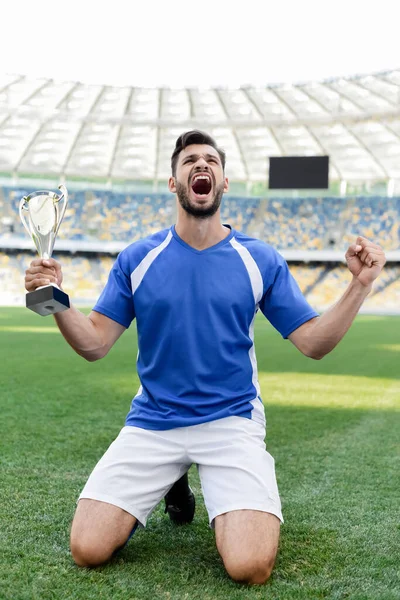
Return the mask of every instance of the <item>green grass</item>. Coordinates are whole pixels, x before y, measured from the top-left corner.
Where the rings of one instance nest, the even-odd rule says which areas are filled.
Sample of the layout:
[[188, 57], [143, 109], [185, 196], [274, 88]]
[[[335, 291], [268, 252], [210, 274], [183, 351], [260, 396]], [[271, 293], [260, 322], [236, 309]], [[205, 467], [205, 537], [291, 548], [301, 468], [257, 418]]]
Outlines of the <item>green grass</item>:
[[195, 521], [185, 528], [174, 528], [158, 506], [145, 531], [140, 530], [110, 564], [95, 570], [77, 569], [71, 559], [68, 542], [69, 529], [77, 497], [94, 465], [121, 427], [139, 383], [135, 372], [136, 338], [134, 328], [124, 334], [105, 360], [89, 364], [73, 353], [57, 331], [52, 319], [39, 317], [24, 309], [2, 308], [0, 314], [0, 600], [41, 599], [217, 600], [228, 599], [391, 599], [400, 598], [399, 460], [400, 404], [400, 318], [358, 318], [340, 346], [322, 361], [307, 360], [261, 318], [257, 320], [256, 343], [261, 387], [267, 415], [267, 445], [275, 460], [285, 519], [275, 572], [266, 586], [252, 588], [232, 583], [225, 573], [215, 547], [213, 532], [209, 529], [196, 471], [192, 468], [189, 475], [198, 500]]

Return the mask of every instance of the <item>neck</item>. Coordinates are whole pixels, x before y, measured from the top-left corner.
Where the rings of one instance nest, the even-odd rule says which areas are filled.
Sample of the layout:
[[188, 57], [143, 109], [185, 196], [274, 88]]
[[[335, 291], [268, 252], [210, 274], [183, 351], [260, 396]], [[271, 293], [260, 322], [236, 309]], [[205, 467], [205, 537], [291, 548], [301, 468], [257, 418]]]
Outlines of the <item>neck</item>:
[[211, 217], [203, 219], [189, 215], [179, 204], [175, 229], [180, 238], [189, 245], [198, 250], [204, 250], [218, 243], [224, 239], [229, 235], [230, 231], [228, 227], [223, 226], [220, 220], [220, 212], [219, 210]]

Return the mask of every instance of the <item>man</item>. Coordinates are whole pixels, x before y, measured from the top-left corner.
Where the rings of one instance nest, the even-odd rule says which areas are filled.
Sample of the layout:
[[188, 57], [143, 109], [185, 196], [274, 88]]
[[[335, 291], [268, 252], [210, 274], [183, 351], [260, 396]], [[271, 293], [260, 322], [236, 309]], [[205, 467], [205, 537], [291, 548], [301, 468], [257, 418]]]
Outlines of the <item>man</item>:
[[[277, 551], [282, 516], [273, 460], [264, 446], [265, 418], [260, 395], [253, 339], [254, 318], [259, 308], [278, 331], [308, 357], [319, 359], [332, 350], [345, 334], [386, 261], [381, 248], [360, 236], [345, 254], [352, 280], [340, 300], [321, 317], [307, 304], [282, 257], [270, 246], [231, 229], [220, 222], [220, 202], [229, 185], [224, 173], [225, 155], [210, 136], [194, 130], [179, 137], [172, 155], [169, 189], [178, 196], [178, 212], [176, 225], [129, 246], [117, 257], [106, 286], [88, 318], [73, 308], [54, 316], [63, 335], [76, 352], [91, 362], [103, 357], [136, 317], [139, 349], [137, 364], [141, 385], [128, 414], [125, 427], [96, 466], [80, 497], [71, 529], [71, 552], [79, 566], [96, 566], [106, 562], [125, 543], [138, 523], [144, 526], [151, 511], [194, 462], [198, 467], [211, 526], [215, 527], [216, 544], [227, 572], [235, 581], [263, 584], [271, 574]], [[54, 260], [35, 259], [26, 273], [26, 290], [31, 291], [49, 282], [62, 283], [61, 266]]]

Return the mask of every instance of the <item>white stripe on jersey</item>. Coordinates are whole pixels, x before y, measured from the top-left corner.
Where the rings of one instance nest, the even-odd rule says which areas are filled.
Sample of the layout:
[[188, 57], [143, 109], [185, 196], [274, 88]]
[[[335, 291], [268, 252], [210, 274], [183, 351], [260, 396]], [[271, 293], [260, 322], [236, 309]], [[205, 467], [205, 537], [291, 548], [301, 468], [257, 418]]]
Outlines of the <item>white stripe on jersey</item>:
[[249, 329], [249, 336], [252, 342], [252, 345], [249, 350], [249, 357], [251, 362], [253, 374], [252, 375], [252, 382], [257, 392], [257, 396], [260, 396], [261, 391], [258, 379], [258, 370], [255, 352], [254, 337], [254, 322], [259, 303], [263, 294], [263, 280], [260, 271], [256, 262], [247, 249], [234, 238], [232, 238], [230, 242], [242, 259], [248, 273], [250, 279], [255, 305], [255, 313]]
[[170, 230], [164, 241], [155, 248], [152, 249], [143, 259], [131, 274], [132, 296], [134, 294], [142, 281], [147, 271], [153, 262], [157, 257], [166, 247], [170, 242], [173, 236]]
[[257, 392], [257, 396], [261, 396], [261, 391], [258, 379], [258, 369], [255, 351], [254, 338], [254, 324], [256, 313], [255, 313], [249, 329], [249, 336], [252, 342], [252, 345], [249, 350], [249, 357], [251, 362], [253, 374], [252, 372], [252, 382]]
[[254, 298], [255, 304], [257, 306], [262, 298], [263, 292], [263, 280], [260, 271], [256, 262], [247, 249], [234, 238], [230, 239], [230, 243], [240, 256], [248, 272], [250, 280]]
[[138, 390], [134, 398], [134, 399], [141, 395], [143, 391], [143, 387], [144, 386], [140, 385]]

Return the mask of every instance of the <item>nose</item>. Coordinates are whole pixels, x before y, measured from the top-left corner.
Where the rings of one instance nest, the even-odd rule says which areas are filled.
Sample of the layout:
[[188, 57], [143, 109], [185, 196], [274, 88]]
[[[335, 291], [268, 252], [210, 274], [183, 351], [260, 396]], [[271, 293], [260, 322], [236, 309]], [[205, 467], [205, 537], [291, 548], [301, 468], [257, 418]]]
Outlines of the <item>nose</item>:
[[209, 166], [207, 162], [203, 157], [199, 157], [199, 158], [196, 163], [195, 168], [196, 171], [207, 171], [209, 170]]
[[196, 174], [197, 173], [208, 173], [210, 169], [207, 163], [197, 163], [195, 167], [193, 172]]

